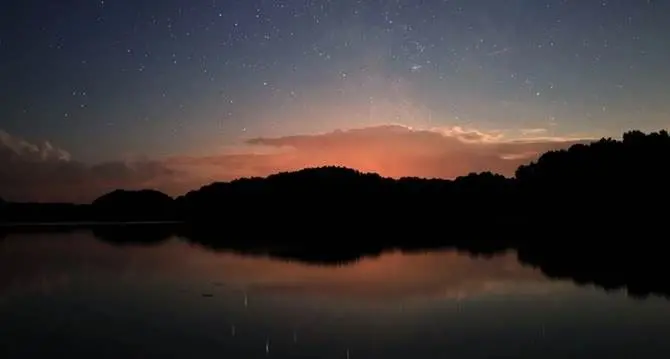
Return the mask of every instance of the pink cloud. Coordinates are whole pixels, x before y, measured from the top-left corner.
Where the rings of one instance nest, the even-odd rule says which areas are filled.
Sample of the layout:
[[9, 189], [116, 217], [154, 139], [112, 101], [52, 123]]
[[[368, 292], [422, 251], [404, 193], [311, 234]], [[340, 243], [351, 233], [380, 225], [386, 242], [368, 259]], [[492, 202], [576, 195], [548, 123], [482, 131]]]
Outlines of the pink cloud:
[[160, 161], [112, 162], [93, 164], [87, 164], [73, 160], [66, 150], [56, 147], [47, 141], [40, 144], [30, 142], [0, 130], [0, 196], [13, 201], [88, 202], [107, 191], [117, 188], [169, 188], [177, 177], [177, 173]]
[[[520, 137], [511, 138], [503, 131], [487, 132], [456, 127], [445, 129], [417, 130], [398, 125], [387, 125], [310, 135], [300, 135], [271, 138], [254, 138], [247, 141], [249, 152], [245, 154], [211, 156], [206, 158], [172, 158], [170, 163], [191, 169], [210, 179], [230, 179], [247, 176], [263, 176], [279, 171], [297, 170], [301, 168], [328, 165], [339, 165], [377, 173], [390, 177], [413, 176], [435, 178], [452, 178], [472, 172], [494, 171], [511, 177], [518, 166], [538, 157], [542, 153], [550, 150], [566, 148], [573, 144], [587, 142], [588, 139], [551, 137], [532, 138], [520, 133]], [[254, 153], [254, 146], [274, 147], [275, 153]], [[536, 134], [540, 131], [531, 131], [530, 134]]]
[[213, 181], [224, 181], [242, 177], [265, 176], [276, 172], [296, 170], [307, 167], [330, 165], [345, 166], [390, 177], [412, 176], [434, 178], [452, 178], [474, 172], [490, 171], [511, 176], [518, 166], [537, 158], [541, 153], [590, 141], [582, 138], [530, 137], [537, 135], [546, 135], [547, 131], [536, 129], [515, 131], [484, 131], [459, 127], [424, 130], [418, 130], [399, 125], [384, 125], [371, 127], [336, 131], [319, 134], [250, 139], [235, 152], [195, 157], [184, 156], [152, 160], [87, 164], [73, 160], [68, 152], [49, 143], [35, 144], [0, 131], [0, 196], [12, 200], [67, 201], [87, 202], [108, 191], [118, 188], [151, 188], [161, 190], [173, 195], [178, 195]]

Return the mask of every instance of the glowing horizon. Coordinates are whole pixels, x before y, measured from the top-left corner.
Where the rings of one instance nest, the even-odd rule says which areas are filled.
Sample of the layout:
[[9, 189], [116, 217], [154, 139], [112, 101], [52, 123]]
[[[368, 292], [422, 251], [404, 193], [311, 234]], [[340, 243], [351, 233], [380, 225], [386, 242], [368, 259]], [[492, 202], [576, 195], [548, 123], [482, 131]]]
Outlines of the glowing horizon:
[[50, 142], [35, 143], [0, 132], [0, 150], [12, 160], [14, 172], [4, 174], [12, 179], [2, 195], [11, 200], [56, 201], [88, 202], [100, 195], [117, 188], [128, 189], [150, 188], [160, 190], [175, 196], [209, 183], [247, 177], [263, 177], [274, 173], [326, 166], [341, 166], [394, 178], [407, 177], [418, 177], [450, 179], [473, 172], [489, 171], [511, 176], [519, 165], [529, 162], [544, 152], [590, 141], [587, 137], [582, 138], [538, 136], [546, 132], [539, 129], [487, 132], [459, 127], [424, 130], [395, 124], [335, 131], [311, 135], [298, 135], [270, 138], [248, 138], [244, 144], [226, 152], [197, 156], [176, 156], [152, 159], [148, 158], [87, 164], [72, 157], [68, 151], [55, 146]]

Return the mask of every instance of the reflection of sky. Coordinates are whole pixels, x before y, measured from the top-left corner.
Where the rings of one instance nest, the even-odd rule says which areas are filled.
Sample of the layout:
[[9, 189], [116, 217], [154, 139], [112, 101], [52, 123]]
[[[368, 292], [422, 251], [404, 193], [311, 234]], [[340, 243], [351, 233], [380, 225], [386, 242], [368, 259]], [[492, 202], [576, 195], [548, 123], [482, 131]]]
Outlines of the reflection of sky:
[[512, 255], [477, 261], [451, 252], [412, 255], [390, 254], [341, 268], [310, 267], [265, 259], [213, 253], [175, 240], [156, 247], [115, 247], [91, 239], [87, 233], [71, 234], [9, 237], [0, 244], [0, 348], [7, 348], [10, 357], [23, 357], [65, 350], [74, 357], [122, 357], [128, 353], [151, 356], [226, 357], [276, 357], [345, 358], [349, 348], [351, 358], [461, 357], [474, 358], [518, 354], [520, 347], [529, 358], [624, 357], [647, 350], [650, 354], [670, 354], [670, 346], [663, 339], [670, 328], [670, 304], [664, 300], [632, 301], [621, 295], [609, 297], [598, 291], [573, 289], [567, 282], [545, 282], [537, 271], [519, 266]]
[[466, 256], [451, 252], [406, 255], [391, 253], [379, 258], [364, 259], [353, 265], [338, 267], [309, 266], [264, 258], [239, 256], [225, 253], [215, 253], [175, 240], [166, 245], [155, 247], [115, 247], [89, 239], [86, 233], [60, 235], [56, 241], [51, 236], [31, 237], [29, 246], [13, 240], [5, 244], [2, 255], [8, 258], [1, 264], [4, 274], [0, 276], [0, 290], [5, 294], [24, 288], [48, 287], [67, 282], [73, 276], [81, 280], [94, 281], [102, 276], [108, 279], [146, 283], [170, 282], [191, 290], [208, 292], [225, 290], [244, 291], [266, 296], [288, 296], [292, 298], [306, 297], [312, 300], [342, 299], [395, 302], [413, 299], [442, 298], [461, 299], [465, 297], [513, 292], [521, 292], [538, 294], [555, 292], [566, 286], [546, 282], [539, 272], [518, 265], [513, 253], [491, 260], [474, 260]]

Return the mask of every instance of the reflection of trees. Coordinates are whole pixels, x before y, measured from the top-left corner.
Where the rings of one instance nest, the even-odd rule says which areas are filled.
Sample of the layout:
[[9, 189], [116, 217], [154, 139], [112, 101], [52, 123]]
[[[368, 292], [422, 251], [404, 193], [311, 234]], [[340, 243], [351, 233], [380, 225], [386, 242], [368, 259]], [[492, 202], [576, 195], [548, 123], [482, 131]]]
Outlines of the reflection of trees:
[[[146, 238], [164, 239], [174, 235], [212, 251], [270, 258], [313, 265], [346, 265], [354, 263], [365, 257], [376, 257], [386, 252], [397, 251], [414, 254], [439, 250], [447, 251], [452, 250], [474, 257], [491, 257], [515, 250], [520, 264], [538, 267], [548, 278], [571, 279], [577, 284], [592, 284], [607, 290], [626, 288], [632, 295], [643, 296], [652, 294], [669, 296], [670, 292], [670, 282], [662, 280], [661, 274], [667, 266], [661, 250], [662, 242], [644, 242], [651, 247], [634, 249], [632, 245], [624, 244], [609, 246], [605, 244], [584, 245], [569, 241], [518, 241], [498, 239], [483, 239], [443, 240], [439, 243], [433, 239], [411, 243], [372, 241], [322, 241], [318, 243], [302, 242], [298, 239], [292, 240], [287, 236], [283, 242], [273, 239], [233, 239], [228, 234], [210, 229], [206, 231], [192, 229], [188, 226], [171, 226], [147, 225], [127, 228], [117, 234], [117, 243], [152, 243]], [[132, 234], [133, 228], [141, 230]], [[157, 230], [151, 235], [150, 230]]]
[[630, 295], [638, 297], [645, 297], [649, 295], [660, 295], [670, 298], [670, 282], [663, 277], [668, 268], [667, 260], [664, 251], [665, 245], [661, 243], [642, 240], [637, 246], [627, 243], [608, 245], [575, 246], [571, 247], [564, 244], [548, 245], [528, 245], [517, 250], [520, 263], [539, 268], [547, 277], [561, 279], [570, 279], [578, 285], [595, 285], [606, 290], [615, 290], [626, 289]]
[[368, 235], [353, 234], [360, 233], [361, 227], [342, 224], [337, 231], [353, 233], [351, 235], [333, 236], [320, 236], [307, 240], [301, 234], [289, 232], [276, 232], [271, 238], [261, 239], [250, 237], [242, 239], [229, 235], [227, 231], [236, 232], [235, 227], [216, 228], [187, 225], [178, 226], [179, 236], [189, 241], [214, 251], [229, 252], [253, 256], [263, 256], [318, 265], [341, 265], [357, 261], [364, 257], [375, 257], [390, 251], [399, 251], [409, 253], [418, 253], [439, 250], [455, 250], [467, 255], [488, 257], [502, 253], [511, 248], [507, 241], [486, 239], [474, 240], [450, 240], [412, 236], [404, 237], [394, 237], [387, 233], [380, 232], [375, 235], [373, 231], [366, 231]]
[[175, 226], [171, 224], [120, 224], [118, 225], [98, 225], [92, 227], [92, 231], [95, 237], [105, 242], [116, 245], [157, 245], [167, 240], [175, 234]]

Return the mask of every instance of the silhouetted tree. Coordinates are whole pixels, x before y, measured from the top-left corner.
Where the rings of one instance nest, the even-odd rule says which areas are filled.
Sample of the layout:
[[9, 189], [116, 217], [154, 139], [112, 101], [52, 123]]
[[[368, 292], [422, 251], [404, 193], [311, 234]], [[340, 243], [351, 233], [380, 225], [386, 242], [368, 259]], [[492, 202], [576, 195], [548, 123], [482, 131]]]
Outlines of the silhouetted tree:
[[670, 197], [668, 191], [664, 189], [670, 178], [670, 139], [666, 131], [646, 135], [639, 131], [632, 131], [624, 134], [622, 141], [603, 139], [588, 145], [575, 145], [566, 150], [546, 152], [537, 161], [519, 168], [516, 172], [518, 187], [523, 193], [526, 207], [536, 209], [527, 213], [541, 216], [547, 220], [555, 222], [562, 219], [577, 220], [598, 230], [604, 230], [603, 226], [623, 226], [634, 228], [639, 225], [647, 226], [660, 220], [664, 213], [663, 207]]

